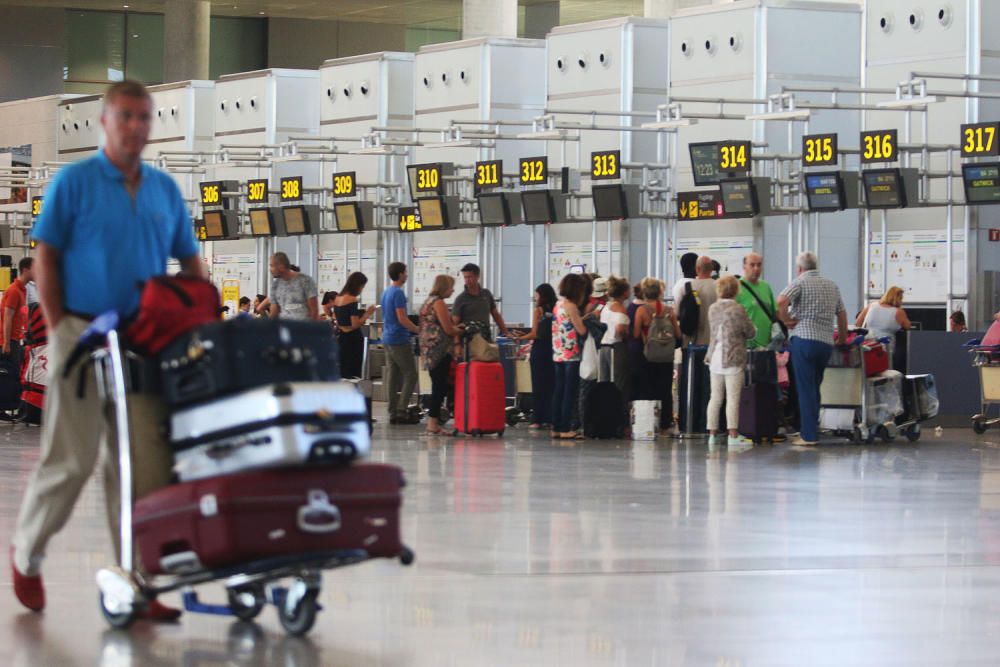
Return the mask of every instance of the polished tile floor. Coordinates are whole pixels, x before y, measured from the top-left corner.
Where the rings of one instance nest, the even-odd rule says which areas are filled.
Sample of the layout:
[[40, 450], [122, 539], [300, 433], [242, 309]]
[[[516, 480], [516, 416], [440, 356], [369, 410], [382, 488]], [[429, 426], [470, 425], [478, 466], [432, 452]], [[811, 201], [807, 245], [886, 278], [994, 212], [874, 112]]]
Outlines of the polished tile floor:
[[[375, 459], [401, 465], [408, 475], [404, 532], [418, 559], [411, 569], [386, 560], [327, 573], [321, 601], [326, 608], [308, 639], [287, 639], [270, 609], [254, 625], [190, 614], [174, 627], [137, 623], [128, 633], [107, 629], [98, 611], [93, 573], [108, 560], [99, 486], [90, 485], [67, 529], [53, 542], [45, 568], [50, 608], [41, 616], [22, 611], [12, 595], [6, 573], [0, 582], [0, 665], [28, 666], [391, 665], [646, 665], [651, 666], [1000, 665], [1000, 431], [975, 438], [969, 429], [929, 433], [917, 444], [859, 446], [833, 443], [808, 452], [786, 446], [710, 451], [704, 442], [665, 440], [656, 443], [582, 442], [563, 447], [518, 427], [497, 439], [420, 438], [416, 427], [377, 428]], [[0, 543], [7, 544], [26, 477], [37, 457], [38, 429], [0, 427]], [[208, 585], [205, 597], [220, 591]]]

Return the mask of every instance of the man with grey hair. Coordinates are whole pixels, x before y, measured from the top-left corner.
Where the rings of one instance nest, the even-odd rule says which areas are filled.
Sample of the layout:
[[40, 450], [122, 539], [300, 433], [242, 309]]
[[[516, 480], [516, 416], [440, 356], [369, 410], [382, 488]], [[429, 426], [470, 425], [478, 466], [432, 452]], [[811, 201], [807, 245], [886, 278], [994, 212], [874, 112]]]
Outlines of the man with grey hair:
[[812, 446], [818, 443], [820, 391], [824, 373], [833, 349], [833, 329], [835, 320], [839, 341], [845, 341], [847, 333], [847, 317], [839, 289], [834, 282], [819, 275], [817, 258], [813, 252], [803, 252], [797, 258], [798, 276], [781, 293], [778, 299], [779, 316], [790, 331], [791, 358], [799, 404], [801, 422], [800, 437], [792, 444]]

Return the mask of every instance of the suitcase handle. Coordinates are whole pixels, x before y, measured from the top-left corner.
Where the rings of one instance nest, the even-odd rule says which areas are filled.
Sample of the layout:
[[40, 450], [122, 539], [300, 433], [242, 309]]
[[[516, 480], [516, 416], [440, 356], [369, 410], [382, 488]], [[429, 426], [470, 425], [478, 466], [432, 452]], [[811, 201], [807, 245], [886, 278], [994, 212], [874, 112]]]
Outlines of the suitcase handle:
[[309, 490], [308, 495], [308, 503], [298, 509], [297, 525], [302, 531], [310, 533], [329, 533], [341, 529], [341, 514], [339, 508], [329, 502], [327, 494], [321, 490]]

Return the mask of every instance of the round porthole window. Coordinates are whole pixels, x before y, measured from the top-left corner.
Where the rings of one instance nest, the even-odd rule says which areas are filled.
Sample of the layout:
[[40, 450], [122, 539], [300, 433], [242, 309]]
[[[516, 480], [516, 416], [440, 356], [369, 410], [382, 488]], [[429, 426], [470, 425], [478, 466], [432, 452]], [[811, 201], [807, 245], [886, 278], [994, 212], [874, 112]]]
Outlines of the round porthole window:
[[923, 24], [923, 13], [918, 10], [909, 14], [908, 21], [910, 26], [913, 30], [918, 31], [922, 28]]
[[566, 71], [565, 59], [563, 58], [558, 58], [556, 61], [556, 66], [559, 71], [564, 72]]
[[945, 6], [938, 9], [937, 16], [938, 21], [942, 26], [946, 27], [950, 26], [953, 18], [952, 10], [950, 6]]
[[887, 14], [882, 16], [879, 20], [879, 26], [882, 31], [887, 34], [892, 32], [893, 24], [893, 18], [891, 14]]

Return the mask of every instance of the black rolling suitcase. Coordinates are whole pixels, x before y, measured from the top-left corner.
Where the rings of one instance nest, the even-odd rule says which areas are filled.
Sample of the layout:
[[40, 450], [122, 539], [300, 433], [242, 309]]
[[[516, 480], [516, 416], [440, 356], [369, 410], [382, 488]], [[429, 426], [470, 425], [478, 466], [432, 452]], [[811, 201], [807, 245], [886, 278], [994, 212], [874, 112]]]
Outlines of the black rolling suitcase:
[[777, 362], [775, 352], [768, 350], [752, 350], [747, 352], [747, 366], [745, 372], [745, 381], [740, 400], [738, 432], [745, 437], [757, 443], [774, 439], [777, 435], [780, 420], [778, 391]]
[[779, 420], [777, 386], [767, 383], [756, 383], [744, 387], [741, 394], [740, 402], [738, 432], [745, 437], [757, 443], [775, 438], [778, 432]]
[[[707, 433], [707, 408], [711, 395], [711, 380], [709, 367], [705, 363], [708, 347], [690, 345], [683, 348], [682, 366], [677, 390], [679, 402], [679, 427], [681, 432], [686, 434]], [[720, 412], [720, 429], [724, 429], [725, 413], [724, 407]]]
[[328, 324], [319, 322], [273, 319], [236, 318], [203, 325], [181, 336], [162, 351], [159, 357], [164, 400], [171, 406], [185, 405], [224, 396], [255, 387], [286, 382], [334, 381], [339, 379], [338, 349]]
[[594, 381], [581, 381], [581, 418], [584, 436], [588, 438], [603, 439], [614, 439], [624, 437], [626, 428], [625, 407], [622, 395], [614, 381], [614, 350], [609, 347], [600, 347], [599, 352], [598, 378]]

